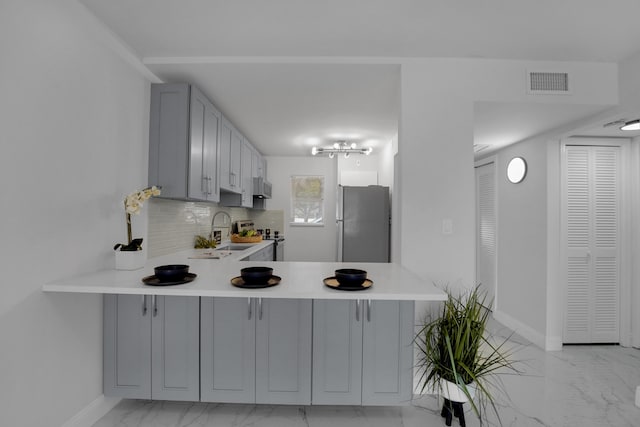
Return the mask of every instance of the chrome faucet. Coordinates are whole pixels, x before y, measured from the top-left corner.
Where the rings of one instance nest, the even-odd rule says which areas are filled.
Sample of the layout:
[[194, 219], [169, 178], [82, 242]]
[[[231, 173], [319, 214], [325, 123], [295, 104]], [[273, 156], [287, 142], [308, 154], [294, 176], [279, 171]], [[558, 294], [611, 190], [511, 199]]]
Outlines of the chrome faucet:
[[[222, 230], [226, 230], [225, 238], [229, 239], [231, 234], [231, 229], [232, 221], [230, 216], [227, 212], [223, 211], [219, 211], [214, 214], [212, 219], [211, 226], [210, 238], [215, 240], [219, 245], [222, 241]], [[222, 226], [216, 226], [215, 222], [218, 215], [223, 215]], [[220, 231], [217, 234], [216, 231]]]

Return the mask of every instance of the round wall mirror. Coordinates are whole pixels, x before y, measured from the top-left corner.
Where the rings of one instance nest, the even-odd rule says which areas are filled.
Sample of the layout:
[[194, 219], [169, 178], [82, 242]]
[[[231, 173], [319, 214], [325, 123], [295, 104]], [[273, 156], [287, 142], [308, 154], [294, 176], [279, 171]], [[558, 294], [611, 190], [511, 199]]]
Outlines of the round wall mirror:
[[521, 157], [515, 157], [509, 161], [507, 168], [507, 174], [508, 180], [512, 183], [519, 183], [525, 178], [527, 171], [527, 164], [525, 160]]

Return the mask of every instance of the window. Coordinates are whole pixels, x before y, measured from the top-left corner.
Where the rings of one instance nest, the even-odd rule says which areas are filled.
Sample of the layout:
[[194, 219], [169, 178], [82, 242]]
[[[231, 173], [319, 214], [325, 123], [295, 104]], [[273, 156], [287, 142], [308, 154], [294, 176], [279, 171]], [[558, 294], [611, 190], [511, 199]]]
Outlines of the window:
[[324, 225], [324, 176], [291, 176], [291, 225], [309, 225], [320, 226]]

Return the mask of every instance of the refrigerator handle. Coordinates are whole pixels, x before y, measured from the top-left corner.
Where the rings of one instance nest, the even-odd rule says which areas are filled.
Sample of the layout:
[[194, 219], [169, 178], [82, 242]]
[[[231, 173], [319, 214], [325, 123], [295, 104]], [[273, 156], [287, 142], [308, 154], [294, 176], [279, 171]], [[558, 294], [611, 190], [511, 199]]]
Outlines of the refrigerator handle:
[[337, 221], [336, 219], [337, 239], [337, 261], [342, 263], [343, 259], [343, 228], [344, 224], [342, 219], [338, 219]]

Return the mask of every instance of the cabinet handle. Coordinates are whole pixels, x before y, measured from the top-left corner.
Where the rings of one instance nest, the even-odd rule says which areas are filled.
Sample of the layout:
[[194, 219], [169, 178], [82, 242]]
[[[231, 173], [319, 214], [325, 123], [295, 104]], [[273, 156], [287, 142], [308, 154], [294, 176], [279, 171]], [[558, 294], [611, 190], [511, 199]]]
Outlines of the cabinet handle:
[[142, 295], [142, 316], [145, 316], [147, 312], [146, 295]]
[[356, 300], [356, 321], [359, 321], [360, 319], [360, 300]]
[[251, 320], [252, 316], [252, 311], [251, 298], [247, 298], [248, 315], [248, 319]]
[[263, 314], [263, 309], [262, 298], [258, 298], [259, 312], [259, 320], [262, 320]]
[[230, 182], [230, 186], [234, 187], [235, 185], [235, 173], [231, 172], [229, 174]]
[[152, 303], [153, 317], [156, 317], [158, 312], [157, 302], [157, 298], [156, 295], [153, 295], [152, 298]]
[[205, 183], [207, 179], [207, 177], [203, 175], [201, 178], [201, 193], [205, 195], [207, 194], [206, 190], [205, 189]]
[[371, 320], [371, 300], [367, 300], [367, 322], [370, 322]]
[[205, 179], [207, 179], [207, 195], [212, 195], [212, 178], [213, 177], [209, 176]]

